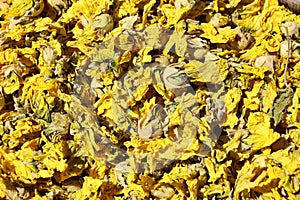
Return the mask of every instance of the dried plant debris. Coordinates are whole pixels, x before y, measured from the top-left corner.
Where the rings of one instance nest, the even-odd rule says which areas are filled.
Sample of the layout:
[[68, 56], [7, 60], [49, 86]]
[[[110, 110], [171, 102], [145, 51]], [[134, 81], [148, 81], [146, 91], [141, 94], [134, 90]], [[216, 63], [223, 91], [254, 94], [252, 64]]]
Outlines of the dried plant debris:
[[120, 0], [1, 0], [0, 8], [0, 199], [207, 199], [299, 199], [300, 157], [300, 81], [299, 32], [300, 18], [276, 0], [229, 0], [200, 1], [196, 0], [175, 0], [171, 1], [137, 0], [128, 1]]

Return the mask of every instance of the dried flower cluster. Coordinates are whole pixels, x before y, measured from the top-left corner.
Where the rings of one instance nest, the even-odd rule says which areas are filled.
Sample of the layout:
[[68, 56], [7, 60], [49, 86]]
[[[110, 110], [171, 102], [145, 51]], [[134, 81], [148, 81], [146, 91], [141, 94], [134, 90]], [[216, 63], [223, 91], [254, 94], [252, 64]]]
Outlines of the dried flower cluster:
[[211, 1], [183, 0], [0, 0], [0, 198], [7, 199], [188, 199], [299, 199], [300, 157], [300, 81], [299, 30], [300, 18], [275, 0], [217, 0]]

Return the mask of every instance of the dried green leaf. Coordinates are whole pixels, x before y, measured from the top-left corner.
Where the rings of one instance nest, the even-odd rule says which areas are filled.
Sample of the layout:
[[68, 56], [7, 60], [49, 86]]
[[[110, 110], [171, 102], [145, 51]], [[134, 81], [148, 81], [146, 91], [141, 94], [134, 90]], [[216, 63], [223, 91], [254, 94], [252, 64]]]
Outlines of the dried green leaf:
[[292, 89], [289, 88], [283, 91], [278, 91], [273, 104], [270, 109], [268, 113], [269, 116], [274, 119], [274, 125], [276, 126], [283, 120], [286, 113], [286, 110], [291, 103], [292, 103], [293, 93]]

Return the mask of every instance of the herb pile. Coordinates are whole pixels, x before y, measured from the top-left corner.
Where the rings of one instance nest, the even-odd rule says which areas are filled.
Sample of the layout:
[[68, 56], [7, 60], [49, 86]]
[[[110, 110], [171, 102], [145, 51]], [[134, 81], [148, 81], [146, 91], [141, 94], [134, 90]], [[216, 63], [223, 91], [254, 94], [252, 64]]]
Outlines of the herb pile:
[[178, 0], [163, 1], [146, 0], [1, 0], [0, 8], [0, 198], [13, 199], [221, 199], [299, 199], [300, 157], [300, 94], [299, 17], [274, 0], [216, 0], [212, 1]]

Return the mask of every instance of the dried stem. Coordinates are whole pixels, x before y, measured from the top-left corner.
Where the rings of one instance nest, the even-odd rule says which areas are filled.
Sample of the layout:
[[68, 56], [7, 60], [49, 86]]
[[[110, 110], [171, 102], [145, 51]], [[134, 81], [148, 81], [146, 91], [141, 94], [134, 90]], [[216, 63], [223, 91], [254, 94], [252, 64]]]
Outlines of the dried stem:
[[288, 32], [288, 28], [286, 27], [285, 26], [287, 37], [288, 49], [288, 53], [286, 62], [284, 70], [284, 81], [286, 88], [290, 88], [289, 87], [287, 83], [287, 69], [289, 64], [290, 52], [290, 37]]

